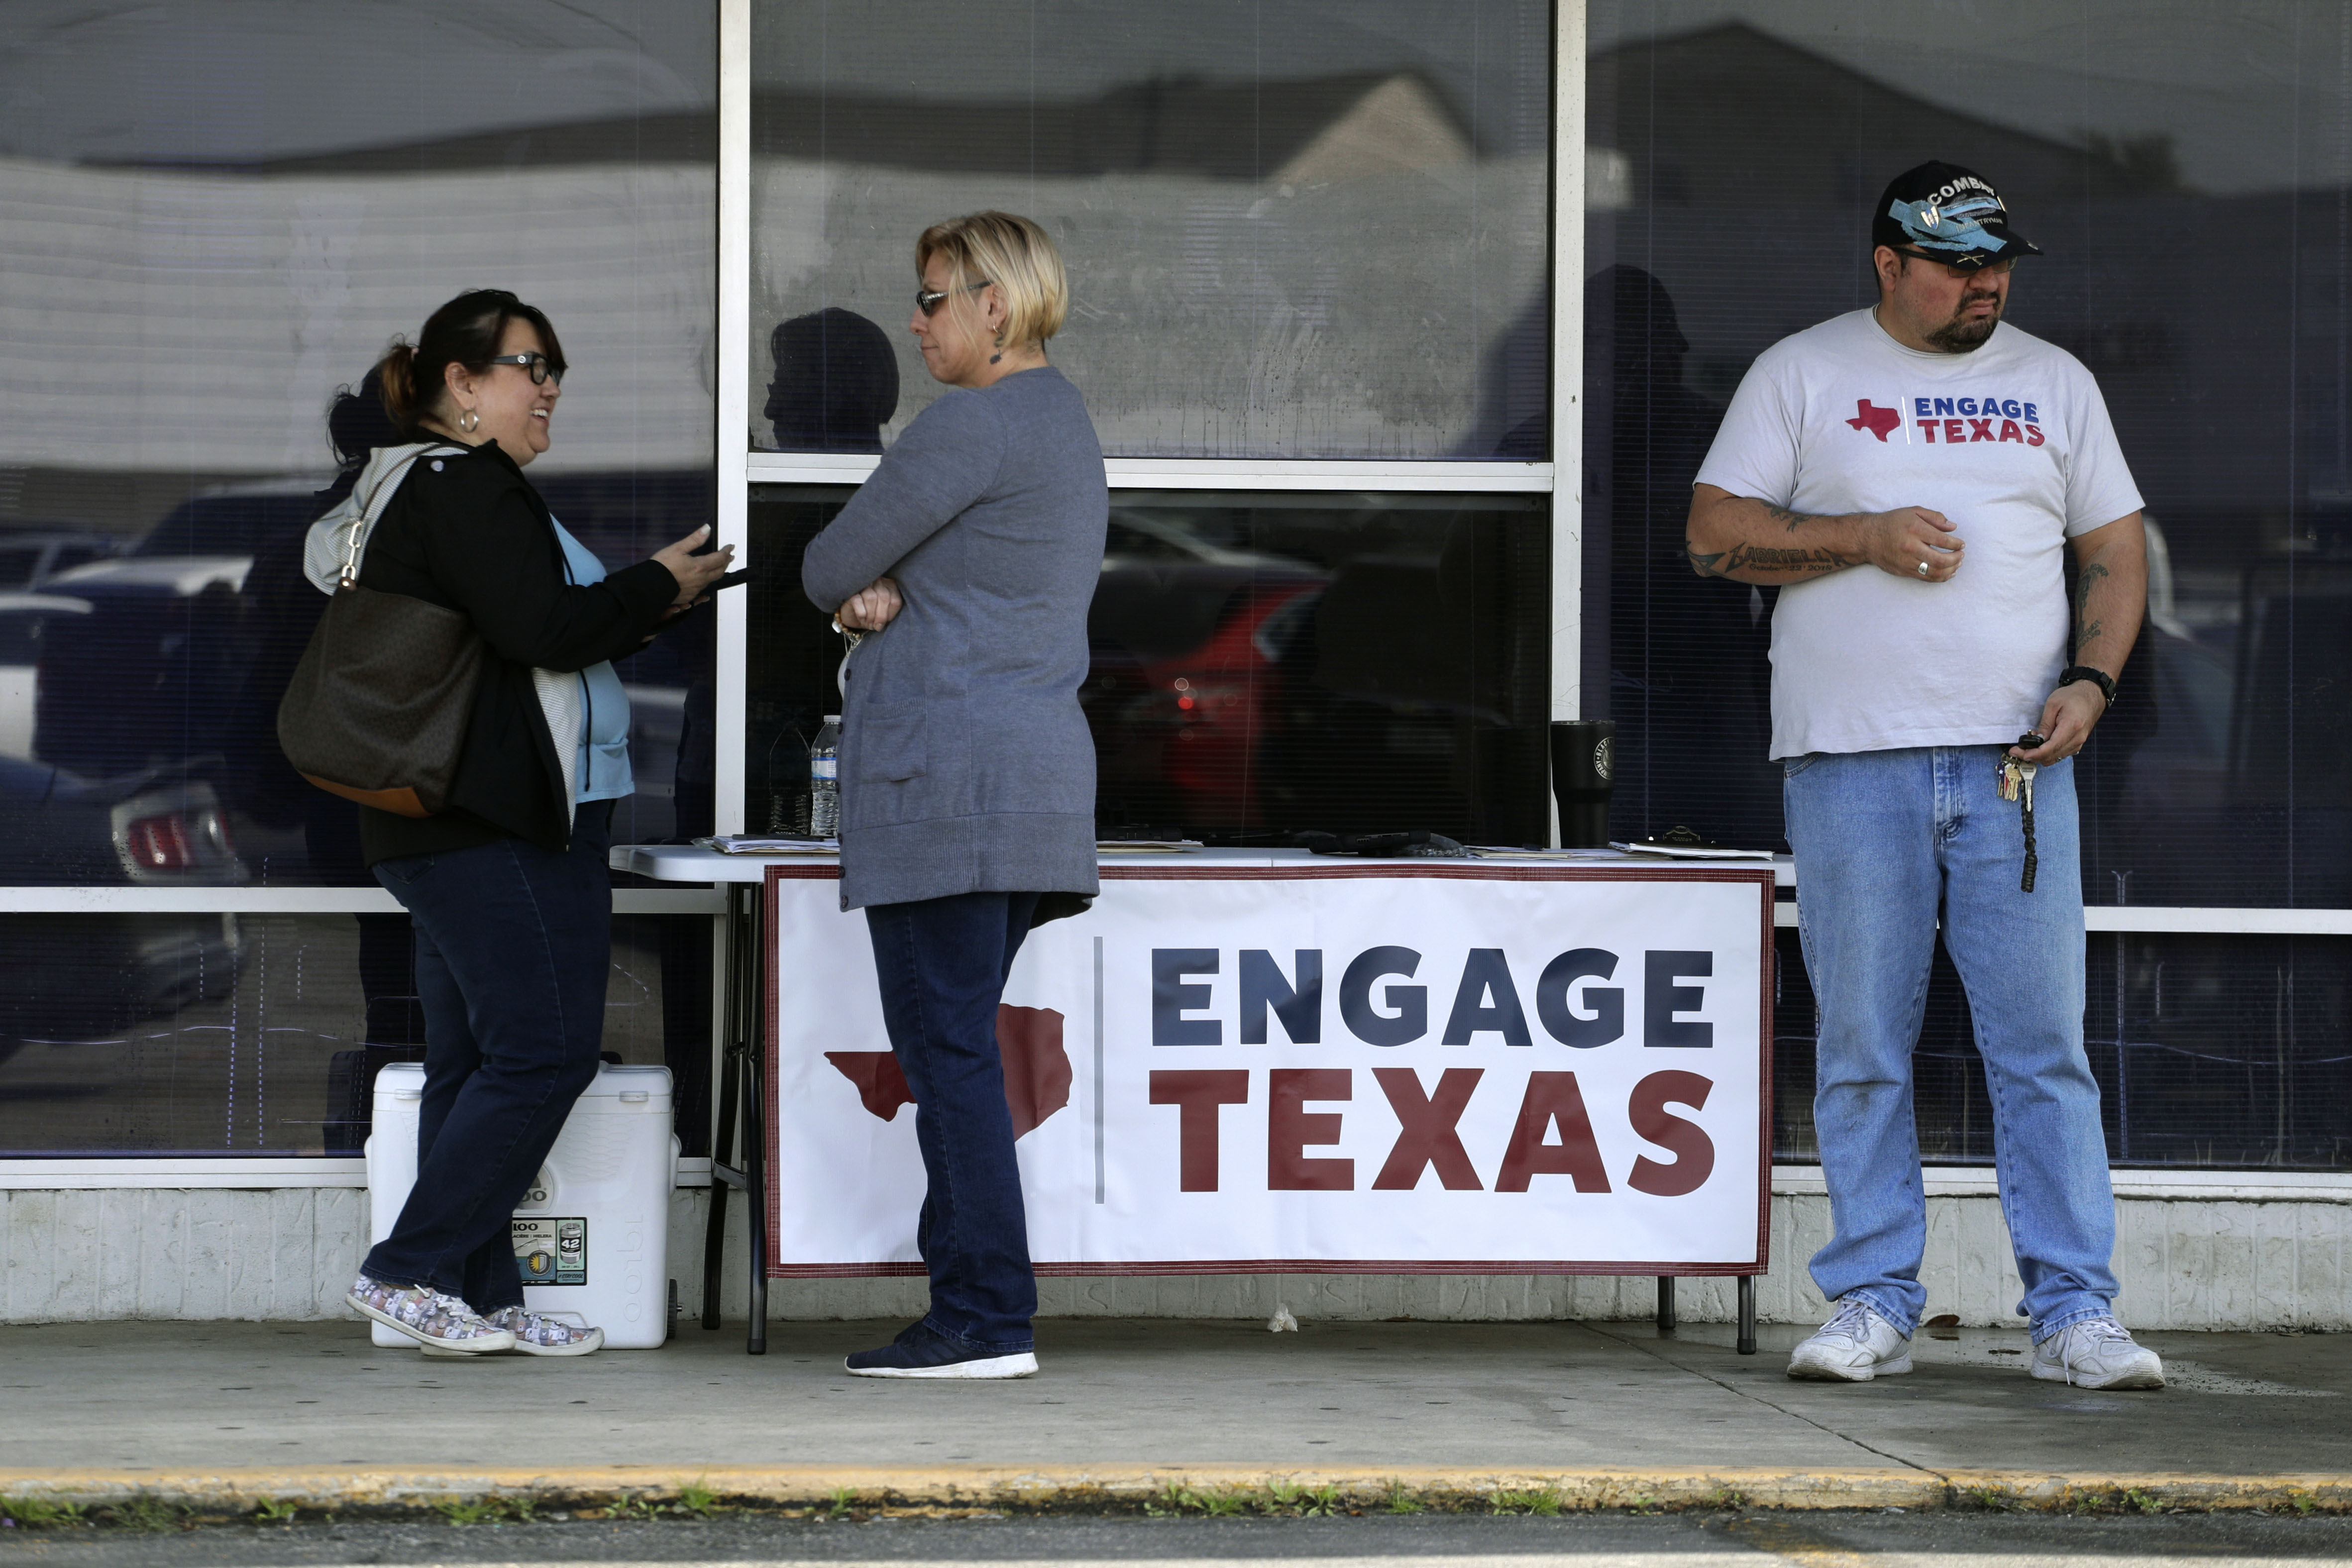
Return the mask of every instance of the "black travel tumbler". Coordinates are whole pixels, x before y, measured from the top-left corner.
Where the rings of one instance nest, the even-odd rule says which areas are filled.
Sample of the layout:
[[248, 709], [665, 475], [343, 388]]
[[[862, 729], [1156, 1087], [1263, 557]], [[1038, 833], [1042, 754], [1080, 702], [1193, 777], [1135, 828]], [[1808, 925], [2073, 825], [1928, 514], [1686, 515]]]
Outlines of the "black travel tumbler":
[[1558, 807], [1561, 846], [1572, 848], [1605, 847], [1609, 841], [1609, 815], [1612, 784], [1613, 720], [1556, 721], [1550, 725], [1551, 776]]

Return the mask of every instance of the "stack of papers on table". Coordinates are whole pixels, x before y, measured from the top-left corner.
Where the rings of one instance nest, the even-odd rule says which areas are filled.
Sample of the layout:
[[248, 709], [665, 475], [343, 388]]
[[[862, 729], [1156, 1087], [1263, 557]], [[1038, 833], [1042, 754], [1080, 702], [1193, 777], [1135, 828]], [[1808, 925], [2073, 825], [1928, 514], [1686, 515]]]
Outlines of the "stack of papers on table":
[[1619, 841], [1611, 843], [1612, 849], [1633, 854], [1690, 860], [1743, 860], [1770, 862], [1775, 858], [1774, 851], [1740, 849], [1711, 844], [1685, 844], [1647, 841]]
[[1099, 854], [1145, 854], [1186, 852], [1205, 847], [1201, 841], [1184, 840], [1170, 841], [1121, 840], [1118, 841], [1098, 841], [1097, 846]]
[[755, 837], [738, 835], [722, 835], [692, 840], [694, 844], [725, 854], [753, 856], [814, 855], [835, 855], [839, 853], [838, 840], [790, 837]]
[[1507, 858], [1553, 860], [1616, 860], [1619, 852], [1612, 848], [1529, 848], [1487, 845], [1466, 845], [1467, 853], [1478, 858]]

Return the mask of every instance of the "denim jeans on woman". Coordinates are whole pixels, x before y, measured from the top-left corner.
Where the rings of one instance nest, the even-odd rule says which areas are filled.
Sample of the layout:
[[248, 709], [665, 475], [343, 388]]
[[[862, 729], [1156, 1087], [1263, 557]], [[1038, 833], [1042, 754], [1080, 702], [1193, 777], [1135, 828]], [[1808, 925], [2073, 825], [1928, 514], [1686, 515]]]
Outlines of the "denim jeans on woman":
[[425, 1082], [419, 1120], [417, 1179], [390, 1235], [372, 1250], [362, 1268], [368, 1276], [398, 1285], [422, 1284], [465, 1300], [479, 1313], [523, 1304], [523, 1289], [511, 1242], [510, 1217], [541, 1167], [574, 1103], [597, 1074], [610, 954], [611, 894], [606, 862], [613, 802], [600, 800], [578, 806], [570, 848], [555, 854], [514, 837], [455, 852], [378, 862], [374, 874], [409, 912], [414, 930], [417, 989], [426, 1030]]
[[1907, 1335], [1927, 1305], [1918, 1277], [1926, 1242], [1926, 1207], [1913, 1107], [1911, 1059], [1919, 1036], [1939, 913], [1945, 944], [1965, 988], [1992, 1109], [1999, 1191], [2026, 1295], [2019, 1306], [2038, 1343], [2071, 1322], [2111, 1311], [2114, 1208], [2097, 1090], [2083, 1049], [2084, 937], [2073, 762], [2041, 768], [2035, 785], [2038, 879], [2032, 894], [2019, 888], [2024, 853], [2021, 807], [1996, 793], [1999, 747], [1962, 747], [1809, 755], [1785, 762], [1785, 818], [1797, 861], [1801, 942], [1820, 1014], [1814, 1121], [1832, 1211], [1833, 1239], [1811, 1260], [1812, 1278], [1829, 1299], [1857, 1292]]
[[929, 1182], [916, 1238], [932, 1285], [928, 1327], [974, 1352], [1004, 1355], [1031, 1351], [1036, 1293], [1026, 1239], [1025, 1215], [996, 1031], [997, 1013], [1008, 973], [1030, 926], [1039, 895], [1034, 893], [974, 893], [866, 907], [886, 1027], [916, 1103], [916, 1134]]

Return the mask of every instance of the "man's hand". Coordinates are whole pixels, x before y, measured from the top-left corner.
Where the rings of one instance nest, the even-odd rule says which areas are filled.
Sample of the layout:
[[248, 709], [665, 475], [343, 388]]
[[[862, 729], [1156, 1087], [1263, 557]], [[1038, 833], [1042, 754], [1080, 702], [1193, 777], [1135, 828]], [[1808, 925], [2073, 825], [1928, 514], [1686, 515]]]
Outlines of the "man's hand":
[[[1948, 581], [1960, 569], [1965, 545], [1955, 532], [1956, 526], [1941, 513], [1921, 507], [1906, 507], [1859, 517], [1860, 532], [1869, 562], [1889, 574], [1910, 580], [1936, 582]], [[1923, 573], [1918, 568], [1925, 562], [1928, 570]]]
[[2042, 746], [2027, 751], [2011, 745], [2007, 756], [2044, 767], [2080, 752], [2106, 709], [2106, 700], [2096, 684], [2079, 680], [2056, 688], [2047, 700], [2036, 727], [2047, 738]]
[[902, 600], [898, 586], [893, 580], [883, 576], [840, 605], [836, 618], [845, 629], [860, 632], [877, 632], [887, 626], [902, 608]]
[[702, 597], [711, 582], [730, 569], [735, 547], [730, 545], [707, 554], [692, 554], [709, 536], [711, 528], [707, 525], [656, 552], [652, 559], [668, 570], [679, 586], [673, 609], [689, 608]]

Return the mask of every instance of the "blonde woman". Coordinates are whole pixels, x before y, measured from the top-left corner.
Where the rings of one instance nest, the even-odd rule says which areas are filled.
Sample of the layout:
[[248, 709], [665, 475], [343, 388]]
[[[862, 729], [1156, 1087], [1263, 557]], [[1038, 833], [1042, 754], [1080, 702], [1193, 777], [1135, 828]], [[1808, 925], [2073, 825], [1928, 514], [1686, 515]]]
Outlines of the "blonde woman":
[[813, 601], [865, 638], [845, 667], [840, 774], [843, 907], [866, 910], [888, 1035], [917, 1100], [916, 1129], [929, 1183], [917, 1236], [931, 1281], [930, 1311], [889, 1345], [847, 1358], [854, 1375], [908, 1378], [1019, 1378], [1036, 1370], [1031, 1325], [1036, 1297], [994, 1023], [1009, 967], [1039, 913], [1071, 913], [1096, 892], [1094, 745], [1076, 695], [1089, 668], [1086, 621], [1105, 545], [1108, 500], [1100, 448], [1079, 392], [1045, 360], [1045, 344], [1065, 319], [1067, 294], [1061, 260], [1047, 234], [1028, 219], [988, 211], [931, 226], [917, 241], [918, 307], [909, 323], [931, 375], [951, 388], [917, 417], [804, 558], [803, 586]]

